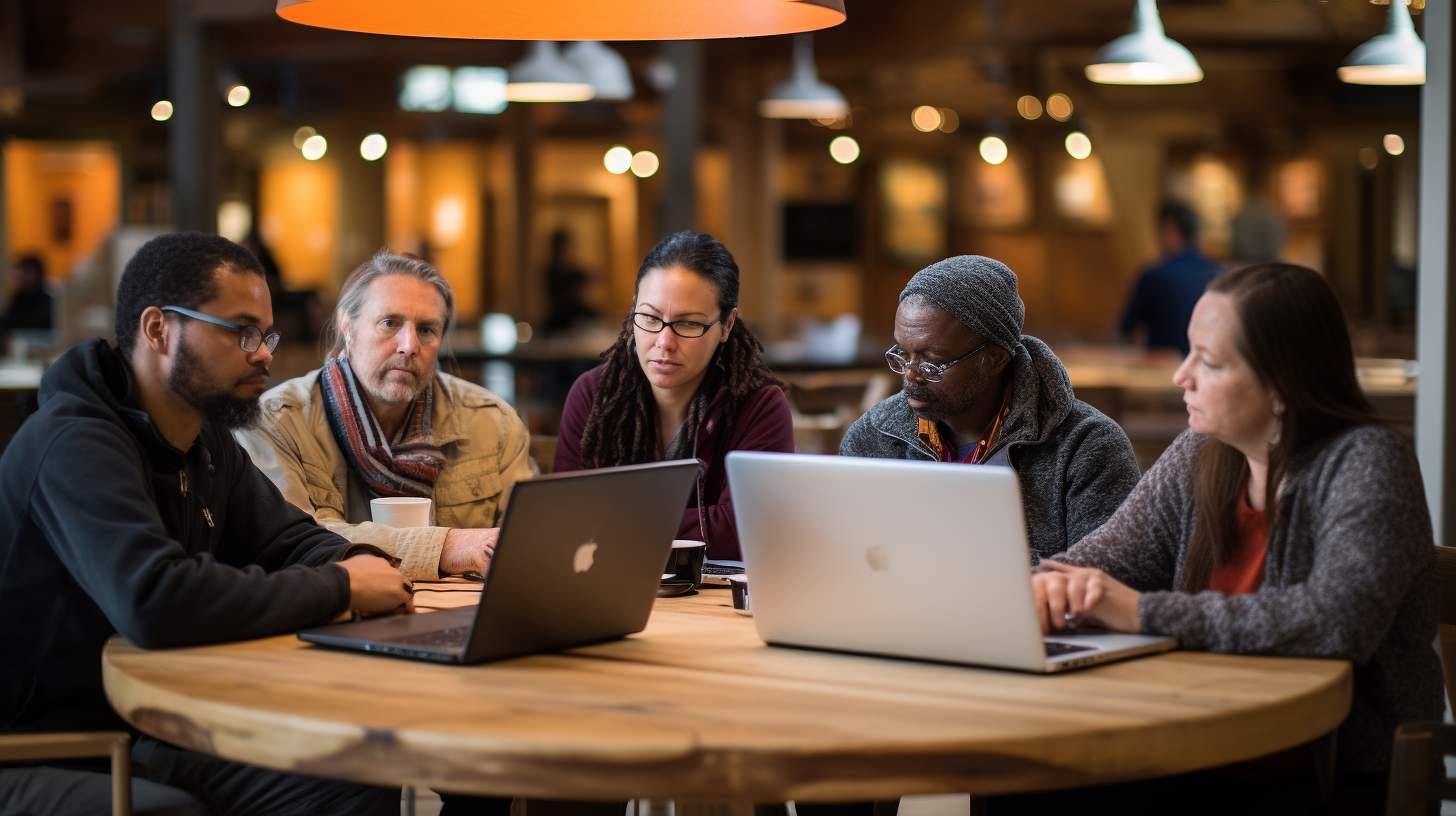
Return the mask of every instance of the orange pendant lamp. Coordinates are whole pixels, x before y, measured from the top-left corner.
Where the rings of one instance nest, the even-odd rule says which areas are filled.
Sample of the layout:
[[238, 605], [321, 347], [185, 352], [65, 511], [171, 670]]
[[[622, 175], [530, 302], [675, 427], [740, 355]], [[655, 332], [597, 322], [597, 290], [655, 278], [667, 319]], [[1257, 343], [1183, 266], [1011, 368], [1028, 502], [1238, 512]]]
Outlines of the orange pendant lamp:
[[582, 40], [666, 40], [750, 37], [814, 31], [838, 25], [846, 19], [845, 0], [408, 0], [277, 0], [277, 15], [292, 22], [331, 29], [406, 36], [473, 39], [578, 41]]

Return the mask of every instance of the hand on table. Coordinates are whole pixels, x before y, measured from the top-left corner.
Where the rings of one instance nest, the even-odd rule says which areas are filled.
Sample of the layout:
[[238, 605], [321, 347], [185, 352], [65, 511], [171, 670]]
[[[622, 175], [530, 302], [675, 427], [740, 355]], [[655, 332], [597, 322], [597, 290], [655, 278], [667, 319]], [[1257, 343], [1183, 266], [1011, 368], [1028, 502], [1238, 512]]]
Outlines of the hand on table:
[[338, 562], [348, 573], [350, 592], [349, 608], [367, 614], [377, 614], [398, 611], [413, 612], [412, 585], [400, 572], [385, 559], [374, 555], [357, 555]]
[[474, 572], [484, 575], [493, 556], [499, 534], [499, 528], [478, 528], [474, 529], [451, 529], [447, 532], [438, 567], [441, 576], [456, 575], [468, 572]]
[[1136, 633], [1140, 631], [1137, 608], [1141, 594], [1096, 568], [1076, 567], [1046, 559], [1032, 576], [1034, 600], [1043, 633], [1050, 633], [1074, 627], [1082, 623], [1091, 623], [1113, 631]]

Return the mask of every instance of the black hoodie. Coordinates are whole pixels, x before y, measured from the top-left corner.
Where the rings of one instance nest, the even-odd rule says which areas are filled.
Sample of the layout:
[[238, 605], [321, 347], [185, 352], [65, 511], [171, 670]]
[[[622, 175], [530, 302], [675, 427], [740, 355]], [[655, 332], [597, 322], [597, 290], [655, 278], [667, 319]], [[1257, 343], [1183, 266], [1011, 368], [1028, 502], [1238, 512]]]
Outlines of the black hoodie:
[[101, 647], [114, 632], [145, 648], [161, 648], [269, 636], [321, 622], [348, 607], [348, 574], [333, 562], [348, 544], [284, 500], [225, 429], [207, 424], [186, 454], [169, 445], [139, 406], [130, 367], [115, 348], [97, 339], [70, 349], [47, 370], [39, 391], [39, 410], [24, 423], [0, 459], [0, 732], [113, 728], [122, 726], [103, 694], [100, 665]]

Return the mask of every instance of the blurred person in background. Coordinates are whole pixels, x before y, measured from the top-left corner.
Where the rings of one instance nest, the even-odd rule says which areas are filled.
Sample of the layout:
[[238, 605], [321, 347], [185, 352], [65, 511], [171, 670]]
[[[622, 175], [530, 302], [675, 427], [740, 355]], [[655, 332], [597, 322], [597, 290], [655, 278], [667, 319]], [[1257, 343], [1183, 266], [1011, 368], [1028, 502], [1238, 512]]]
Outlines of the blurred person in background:
[[592, 276], [577, 263], [571, 233], [563, 226], [550, 234], [549, 258], [545, 271], [548, 304], [546, 317], [541, 331], [547, 335], [562, 334], [592, 323], [598, 318], [598, 312], [587, 303], [586, 295]]
[[7, 333], [17, 330], [50, 330], [53, 326], [53, 298], [47, 289], [47, 277], [43, 261], [38, 255], [28, 254], [19, 257], [14, 264], [13, 271], [16, 283], [10, 300], [0, 320], [0, 331]]
[[1209, 283], [1220, 270], [1217, 265], [1198, 250], [1198, 219], [1193, 210], [1183, 203], [1170, 201], [1163, 204], [1158, 213], [1158, 239], [1162, 259], [1141, 272], [1135, 283], [1120, 324], [1120, 334], [1127, 342], [1139, 337], [1148, 349], [1169, 349], [1188, 354], [1187, 327], [1195, 304]]

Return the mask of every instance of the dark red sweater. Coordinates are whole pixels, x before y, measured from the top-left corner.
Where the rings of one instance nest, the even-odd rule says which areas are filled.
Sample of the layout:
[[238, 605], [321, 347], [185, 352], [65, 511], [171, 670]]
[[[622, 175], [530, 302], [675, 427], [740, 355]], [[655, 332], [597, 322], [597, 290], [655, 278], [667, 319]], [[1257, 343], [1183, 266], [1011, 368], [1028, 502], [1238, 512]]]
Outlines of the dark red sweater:
[[[707, 540], [707, 557], [717, 559], [742, 559], [724, 460], [730, 450], [771, 451], [793, 453], [794, 447], [791, 413], [784, 392], [776, 386], [769, 385], [748, 396], [735, 414], [722, 393], [711, 402], [697, 438], [697, 456], [706, 465], [699, 481], [702, 504], [697, 489], [690, 497], [678, 533], [679, 538]], [[584, 374], [573, 384], [563, 409], [554, 469], [559, 472], [583, 469], [581, 450], [582, 433], [593, 406], [604, 368], [600, 366]]]

